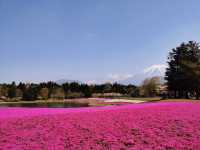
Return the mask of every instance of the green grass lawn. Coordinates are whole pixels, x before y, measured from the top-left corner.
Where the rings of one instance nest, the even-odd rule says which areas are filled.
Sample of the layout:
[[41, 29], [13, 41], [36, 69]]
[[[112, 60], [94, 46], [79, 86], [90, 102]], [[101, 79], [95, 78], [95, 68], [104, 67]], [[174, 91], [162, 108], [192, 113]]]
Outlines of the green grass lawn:
[[134, 100], [137, 100], [148, 101], [146, 102], [151, 101], [156, 101], [161, 100], [161, 97], [144, 97], [146, 98], [142, 97], [120, 97], [120, 99]]
[[118, 103], [136, 103], [155, 102], [184, 102], [188, 101], [193, 102], [200, 102], [200, 100], [184, 99], [168, 99], [162, 100], [161, 97], [151, 97], [143, 98], [139, 97], [135, 98], [129, 97], [122, 97], [118, 98], [114, 98], [110, 100], [100, 101], [93, 99], [92, 100], [90, 99], [85, 98], [81, 99], [76, 99], [58, 100], [51, 100], [53, 99], [45, 100], [26, 101], [4, 102], [0, 102], [0, 107], [7, 106], [12, 106], [23, 107], [30, 106], [34, 107], [43, 106], [52, 106], [58, 107], [64, 105], [67, 107], [68, 105], [72, 107], [91, 106], [105, 106], [114, 105]]

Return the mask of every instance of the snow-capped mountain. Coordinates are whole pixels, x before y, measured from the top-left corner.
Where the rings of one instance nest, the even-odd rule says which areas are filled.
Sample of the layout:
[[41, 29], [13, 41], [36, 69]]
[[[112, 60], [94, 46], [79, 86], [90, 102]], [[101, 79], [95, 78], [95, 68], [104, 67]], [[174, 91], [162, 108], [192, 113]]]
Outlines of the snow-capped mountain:
[[143, 70], [143, 74], [150, 75], [155, 75], [153, 74], [158, 75], [164, 75], [166, 70], [166, 65], [153, 65]]
[[62, 85], [64, 83], [69, 82], [67, 83], [76, 82], [80, 83], [95, 84], [112, 83], [116, 82], [122, 84], [128, 85], [129, 84], [140, 85], [146, 78], [157, 77], [161, 77], [161, 81], [164, 82], [164, 77], [166, 69], [166, 65], [158, 64], [157, 65], [153, 65], [147, 68], [146, 68], [142, 71], [141, 72], [134, 75], [130, 74], [109, 74], [107, 78], [103, 78], [97, 79], [81, 82], [77, 80], [60, 79], [60, 80], [55, 81], [57, 84]]
[[164, 81], [164, 77], [166, 69], [166, 65], [153, 65], [145, 69], [140, 73], [133, 75], [133, 77], [129, 78], [128, 78], [124, 80], [119, 81], [119, 83], [124, 84], [132, 84], [139, 85], [147, 78], [155, 77], [156, 76], [161, 77], [161, 80]]

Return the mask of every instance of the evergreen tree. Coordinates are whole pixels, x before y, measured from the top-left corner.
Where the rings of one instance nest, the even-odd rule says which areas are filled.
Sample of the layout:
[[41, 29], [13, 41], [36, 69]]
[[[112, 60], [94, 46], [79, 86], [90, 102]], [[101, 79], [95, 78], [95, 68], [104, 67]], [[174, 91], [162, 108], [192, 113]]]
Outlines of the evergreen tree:
[[90, 86], [89, 86], [86, 84], [82, 84], [80, 88], [81, 88], [81, 91], [84, 95], [84, 97], [88, 97], [87, 98], [92, 96], [91, 90]]
[[200, 81], [200, 59], [200, 51], [198, 43], [191, 41], [187, 42], [189, 43], [183, 43], [178, 47], [174, 49], [172, 49], [172, 52], [170, 52], [168, 60], [168, 67], [167, 69], [165, 78], [167, 81], [168, 88], [170, 91], [174, 91], [174, 94], [175, 98], [179, 97], [179, 98], [183, 97], [188, 98], [188, 93], [193, 93], [191, 92], [195, 91], [197, 98], [200, 93], [199, 89], [200, 89], [199, 85]]
[[23, 98], [21, 99], [29, 101], [36, 100], [37, 100], [39, 91], [39, 86], [35, 84], [27, 84], [26, 87], [23, 92]]
[[8, 96], [9, 98], [13, 98], [16, 97], [16, 88], [17, 90], [15, 82], [11, 82], [13, 83], [9, 86], [8, 92]]
[[189, 92], [194, 92], [196, 96], [196, 99], [199, 99], [200, 93], [200, 50], [199, 43], [192, 41], [190, 41], [187, 45], [187, 46], [189, 50], [188, 57], [184, 60], [182, 64], [184, 68], [185, 74], [186, 77], [188, 82], [184, 82], [188, 85], [186, 85]]

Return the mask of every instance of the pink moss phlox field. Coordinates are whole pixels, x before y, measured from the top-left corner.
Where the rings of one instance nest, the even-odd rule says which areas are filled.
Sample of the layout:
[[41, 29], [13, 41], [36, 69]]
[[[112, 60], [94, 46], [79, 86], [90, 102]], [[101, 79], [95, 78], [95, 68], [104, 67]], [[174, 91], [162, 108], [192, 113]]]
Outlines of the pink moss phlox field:
[[35, 150], [40, 149], [45, 149], [52, 150], [57, 149], [61, 150], [64, 149], [79, 150], [98, 149], [102, 150], [111, 149], [115, 150], [119, 149], [142, 150], [149, 150], [153, 149], [160, 150], [173, 150], [177, 149], [192, 150], [200, 150], [200, 103], [180, 102], [179, 103], [173, 102], [169, 103], [160, 103], [138, 104], [129, 105], [92, 108], [59, 109], [43, 108], [4, 108], [0, 109], [0, 149], [4, 150], [12, 150], [31, 149]]

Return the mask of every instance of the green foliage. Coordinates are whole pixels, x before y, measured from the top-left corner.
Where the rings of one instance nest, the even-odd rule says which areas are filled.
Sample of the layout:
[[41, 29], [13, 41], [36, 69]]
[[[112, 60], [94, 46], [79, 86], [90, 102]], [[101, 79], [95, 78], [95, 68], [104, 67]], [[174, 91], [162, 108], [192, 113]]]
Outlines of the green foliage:
[[69, 83], [64, 83], [63, 85], [59, 85], [51, 81], [50, 82], [37, 84], [28, 84], [22, 83], [20, 82], [17, 86], [14, 82], [11, 84], [7, 84], [1, 85], [0, 90], [0, 96], [3, 96], [13, 98], [20, 99], [20, 98], [26, 101], [28, 101], [40, 99], [47, 99], [51, 98], [56, 99], [73, 98], [77, 98], [86, 97], [86, 98], [90, 97], [94, 94], [102, 94], [103, 96], [110, 95], [118, 95], [123, 96], [121, 95], [132, 96], [138, 96], [138, 91], [136, 86], [132, 85], [123, 85], [116, 83], [113, 84], [109, 83], [98, 85], [94, 85], [80, 84], [75, 82]]
[[158, 92], [158, 88], [160, 84], [161, 86], [160, 79], [159, 77], [154, 77], [152, 78], [145, 79], [140, 89], [140, 95], [144, 96], [145, 97], [154, 97], [158, 95], [159, 94]]
[[127, 94], [129, 94], [129, 90], [130, 88], [134, 88], [134, 86], [130, 85], [126, 86], [116, 83], [115, 82], [112, 86], [112, 90], [110, 90], [116, 93]]
[[7, 97], [8, 95], [8, 85], [4, 84], [2, 86], [1, 84], [0, 91], [0, 97]]
[[45, 100], [48, 99], [49, 92], [48, 88], [44, 88], [46, 87], [42, 88], [41, 87], [40, 94], [41, 98]]
[[139, 97], [140, 95], [140, 89], [138, 88], [134, 88], [130, 90], [132, 91], [129, 92], [129, 96], [134, 97]]
[[71, 82], [73, 83], [70, 83], [69, 87], [70, 85], [70, 91], [73, 92], [80, 92], [80, 87], [79, 83], [75, 82]]
[[64, 99], [65, 98], [65, 94], [63, 89], [60, 87], [58, 88], [54, 88], [51, 94], [51, 98], [56, 99]]
[[80, 92], [68, 92], [66, 96], [66, 98], [71, 99], [79, 98], [84, 97], [84, 94]]
[[39, 91], [39, 86], [36, 84], [25, 84], [25, 87], [22, 83], [23, 95], [23, 99], [22, 97], [23, 100], [32, 101], [33, 100], [37, 100]]
[[13, 98], [16, 97], [16, 88], [17, 90], [15, 82], [11, 82], [13, 83], [9, 86], [8, 92], [8, 96], [9, 98]]
[[84, 98], [85, 96], [87, 98], [92, 96], [91, 88], [86, 84], [81, 84], [80, 88], [82, 92], [84, 94]]
[[180, 97], [178, 98], [184, 97], [188, 98], [188, 93], [195, 93], [196, 97], [198, 98], [200, 94], [200, 50], [198, 42], [190, 41], [187, 43], [183, 43], [178, 47], [174, 49], [172, 49], [172, 52], [170, 52], [168, 60], [168, 66], [165, 79], [167, 80], [168, 89], [171, 91], [175, 91], [174, 92], [175, 97]]

